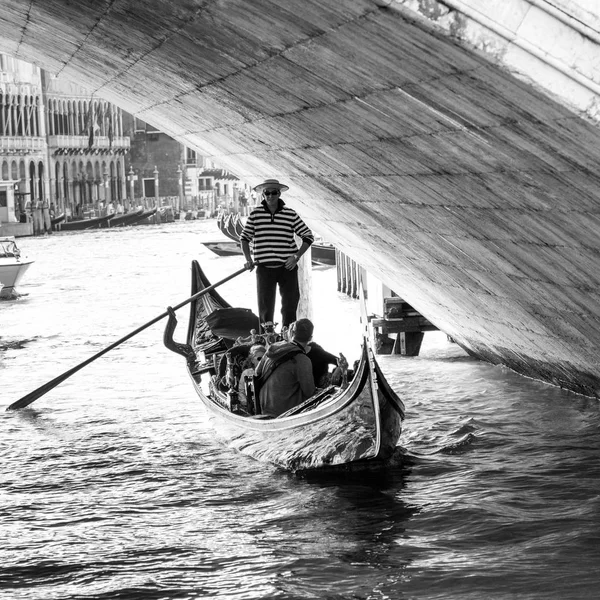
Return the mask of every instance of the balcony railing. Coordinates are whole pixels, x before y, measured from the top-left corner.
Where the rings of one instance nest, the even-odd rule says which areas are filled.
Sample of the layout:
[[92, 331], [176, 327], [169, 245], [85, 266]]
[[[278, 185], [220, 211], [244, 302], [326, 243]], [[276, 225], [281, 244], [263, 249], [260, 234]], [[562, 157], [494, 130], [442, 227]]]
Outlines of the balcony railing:
[[[48, 145], [50, 149], [58, 148], [77, 149], [84, 149], [89, 147], [89, 136], [57, 135], [53, 136], [48, 136]], [[111, 145], [108, 136], [94, 136], [93, 143], [93, 148], [106, 149], [112, 148], [116, 149], [130, 148], [130, 137], [113, 137]]]
[[21, 152], [25, 151], [30, 152], [36, 152], [43, 151], [45, 147], [45, 141], [43, 137], [33, 137], [11, 136], [0, 137], [0, 151], [7, 152]]

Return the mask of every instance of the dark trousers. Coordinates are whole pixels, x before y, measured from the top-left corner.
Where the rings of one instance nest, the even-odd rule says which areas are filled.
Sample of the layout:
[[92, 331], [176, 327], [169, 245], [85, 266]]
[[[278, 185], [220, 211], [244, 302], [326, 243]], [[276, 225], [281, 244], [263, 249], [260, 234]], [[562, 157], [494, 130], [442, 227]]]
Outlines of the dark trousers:
[[258, 310], [261, 324], [274, 320], [274, 313], [277, 287], [278, 285], [281, 298], [282, 327], [288, 326], [296, 320], [296, 313], [300, 297], [298, 278], [298, 267], [288, 271], [285, 267], [271, 268], [257, 266], [256, 274], [257, 278]]

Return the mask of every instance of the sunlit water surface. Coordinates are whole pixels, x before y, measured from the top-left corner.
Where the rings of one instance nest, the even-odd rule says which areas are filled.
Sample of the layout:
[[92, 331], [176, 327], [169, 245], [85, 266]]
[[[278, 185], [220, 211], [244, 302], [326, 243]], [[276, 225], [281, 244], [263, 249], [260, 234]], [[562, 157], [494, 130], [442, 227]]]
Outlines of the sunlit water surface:
[[[420, 358], [379, 357], [386, 375], [408, 407], [402, 439], [404, 462], [384, 473], [368, 476], [298, 478], [230, 451], [211, 431], [185, 371], [184, 360], [163, 347], [161, 321], [96, 360], [22, 411], [0, 413], [0, 597], [12, 600], [230, 598], [427, 599], [579, 599], [600, 597], [600, 412], [598, 402], [532, 381], [473, 359], [439, 333], [426, 334]], [[0, 372], [2, 408], [99, 351], [190, 296], [190, 261], [198, 258], [213, 283], [242, 268], [241, 257], [218, 258], [200, 242], [222, 239], [214, 220], [20, 239], [20, 247], [36, 260], [23, 282], [21, 299], [0, 303]], [[337, 293], [334, 268], [314, 269], [316, 339], [332, 351], [359, 358], [358, 302]], [[254, 274], [244, 273], [218, 289], [233, 305], [255, 307]], [[187, 311], [182, 309], [177, 339], [185, 338]]]

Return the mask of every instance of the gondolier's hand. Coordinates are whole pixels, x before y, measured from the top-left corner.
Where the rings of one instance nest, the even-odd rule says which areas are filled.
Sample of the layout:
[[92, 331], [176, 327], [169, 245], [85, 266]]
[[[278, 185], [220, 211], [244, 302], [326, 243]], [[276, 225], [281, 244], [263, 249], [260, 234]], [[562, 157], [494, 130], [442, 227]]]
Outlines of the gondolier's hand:
[[255, 265], [255, 263], [251, 260], [247, 260], [245, 263], [244, 267], [250, 271], [251, 271], [254, 269]]
[[285, 263], [284, 265], [287, 270], [291, 270], [295, 268], [297, 266], [299, 259], [298, 255], [294, 255], [292, 256], [287, 258]]

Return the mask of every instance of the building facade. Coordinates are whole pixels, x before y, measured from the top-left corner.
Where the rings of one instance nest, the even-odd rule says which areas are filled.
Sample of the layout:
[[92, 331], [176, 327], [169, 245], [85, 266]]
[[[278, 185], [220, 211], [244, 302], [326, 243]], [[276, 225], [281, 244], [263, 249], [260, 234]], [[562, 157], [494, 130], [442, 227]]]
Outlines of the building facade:
[[230, 172], [218, 168], [209, 160], [154, 127], [104, 100], [96, 97], [77, 84], [59, 79], [31, 64], [6, 55], [0, 55], [0, 225], [4, 234], [27, 235], [43, 233], [46, 228], [36, 222], [34, 211], [42, 204], [49, 208], [50, 216], [64, 215], [67, 220], [103, 215], [112, 206], [127, 213], [133, 207], [172, 206], [176, 212], [204, 216], [214, 215], [219, 210], [244, 211], [251, 197], [251, 190]]
[[244, 205], [245, 199], [250, 197], [250, 189], [233, 174], [225, 170], [216, 168], [210, 160], [178, 142], [152, 125], [123, 111], [122, 118], [124, 133], [131, 141], [127, 179], [129, 188], [128, 196], [135, 204], [149, 208], [153, 206], [171, 206], [178, 212], [206, 215], [214, 214], [219, 208], [230, 207], [236, 210]]
[[[0, 195], [0, 223], [6, 223], [9, 227], [21, 221], [23, 217], [26, 203], [36, 198], [44, 198], [49, 185], [47, 151], [43, 113], [43, 94], [40, 69], [32, 65], [5, 55], [0, 55], [0, 162], [1, 166]], [[8, 229], [5, 233], [12, 233], [14, 229]]]
[[58, 80], [32, 64], [0, 54], [0, 222], [5, 232], [25, 235], [40, 232], [35, 226], [33, 212], [42, 204], [50, 208], [51, 214], [65, 213], [67, 218], [94, 213], [112, 201], [117, 203], [126, 200], [125, 156], [129, 151], [129, 138], [123, 136], [122, 113], [119, 108], [103, 100], [94, 98], [82, 88], [74, 84]]
[[86, 90], [74, 84], [57, 79], [42, 71], [42, 85], [45, 105], [44, 118], [46, 128], [48, 156], [48, 196], [56, 208], [57, 213], [65, 212], [67, 218], [98, 213], [111, 203], [127, 205], [125, 165], [125, 160], [130, 148], [130, 139], [123, 134], [122, 110], [105, 100], [92, 97]]

